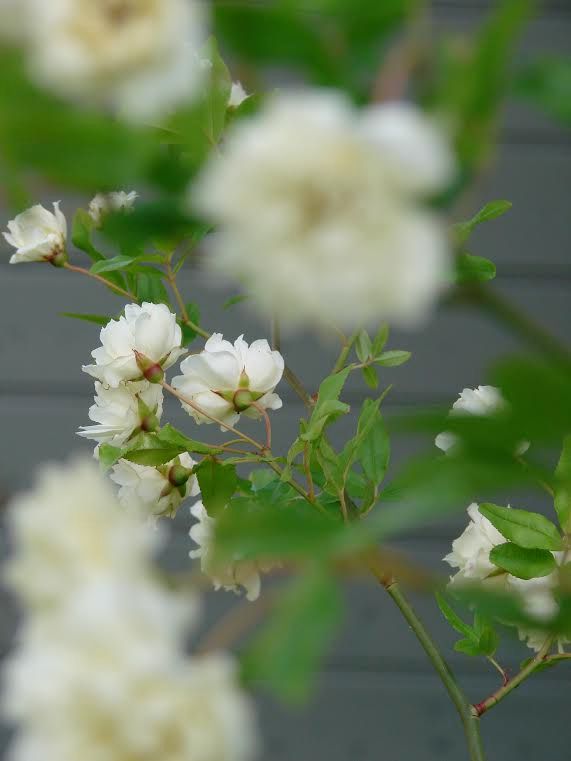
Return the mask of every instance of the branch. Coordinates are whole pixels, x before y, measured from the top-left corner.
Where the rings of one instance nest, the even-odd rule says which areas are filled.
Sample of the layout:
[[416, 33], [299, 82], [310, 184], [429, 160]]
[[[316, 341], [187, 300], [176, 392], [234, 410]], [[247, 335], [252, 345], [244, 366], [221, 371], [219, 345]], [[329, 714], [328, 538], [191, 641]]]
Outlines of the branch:
[[69, 262], [63, 264], [64, 268], [70, 271], [87, 276], [103, 284], [107, 287], [131, 301], [138, 302], [138, 300], [135, 295], [97, 274], [85, 268], [70, 264]]
[[166, 262], [167, 274], [167, 279], [172, 290], [180, 310], [182, 321], [190, 328], [198, 334], [207, 339], [210, 337], [210, 334], [189, 318], [188, 312], [176, 281], [176, 275], [173, 271], [170, 259]]

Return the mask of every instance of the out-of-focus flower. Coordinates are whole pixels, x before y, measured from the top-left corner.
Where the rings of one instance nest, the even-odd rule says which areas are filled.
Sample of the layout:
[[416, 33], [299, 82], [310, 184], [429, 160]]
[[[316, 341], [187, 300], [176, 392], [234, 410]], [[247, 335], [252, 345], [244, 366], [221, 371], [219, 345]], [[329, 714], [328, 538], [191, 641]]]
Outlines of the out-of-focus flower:
[[445, 556], [444, 560], [453, 568], [458, 569], [452, 580], [454, 582], [471, 581], [482, 581], [498, 569], [489, 559], [490, 552], [496, 546], [506, 541], [500, 532], [493, 526], [491, 522], [480, 513], [477, 504], [473, 503], [469, 506], [467, 511], [471, 521], [460, 537], [454, 540], [452, 544], [452, 552]]
[[38, 204], [21, 213], [8, 223], [8, 232], [4, 232], [3, 236], [10, 245], [16, 249], [16, 253], [11, 256], [10, 263], [14, 264], [26, 262], [45, 261], [58, 265], [64, 264], [66, 257], [65, 248], [67, 232], [67, 225], [65, 217], [59, 207], [59, 201], [53, 204], [54, 209], [53, 213]]
[[353, 325], [384, 317], [411, 324], [425, 315], [444, 286], [450, 262], [448, 238], [442, 219], [423, 204], [424, 196], [441, 191], [454, 175], [452, 153], [439, 130], [413, 106], [400, 104], [373, 107], [357, 114], [341, 95], [325, 92], [276, 96], [257, 116], [237, 124], [227, 140], [223, 156], [213, 157], [191, 192], [191, 203], [221, 227], [210, 239], [212, 265], [244, 281], [266, 313], [277, 314], [286, 324], [302, 325], [308, 322]]
[[149, 380], [162, 379], [162, 372], [173, 364], [186, 351], [181, 347], [182, 333], [175, 316], [166, 305], [145, 302], [141, 305], [129, 304], [125, 307], [125, 314], [117, 320], [112, 320], [101, 330], [100, 337], [102, 345], [91, 352], [96, 364], [83, 366], [83, 370], [108, 386], [117, 387], [121, 382], [139, 379], [143, 376]]
[[108, 213], [119, 211], [128, 211], [133, 208], [138, 195], [137, 191], [115, 191], [108, 193], [99, 193], [94, 196], [89, 205], [88, 212], [94, 223], [98, 226], [102, 224], [103, 220]]
[[28, 3], [24, 0], [0, 0], [0, 41], [6, 41], [10, 43], [20, 43], [26, 40], [27, 33], [29, 28], [28, 13]]
[[251, 705], [238, 686], [234, 662], [221, 654], [192, 659], [183, 654], [189, 627], [198, 615], [194, 599], [184, 599], [161, 586], [149, 560], [158, 534], [119, 508], [104, 477], [93, 464], [51, 469], [32, 493], [16, 501], [9, 513], [15, 531], [16, 549], [8, 579], [28, 609], [19, 633], [17, 649], [7, 661], [4, 683], [3, 714], [20, 725], [10, 756], [15, 761], [120, 761], [145, 758], [172, 761], [251, 761], [257, 745]]
[[209, 516], [202, 502], [198, 501], [191, 508], [191, 515], [198, 520], [191, 527], [189, 534], [192, 540], [198, 545], [197, 549], [189, 551], [190, 558], [200, 558], [202, 572], [211, 579], [216, 590], [222, 588], [239, 594], [243, 588], [249, 601], [254, 601], [259, 597], [261, 588], [261, 580], [260, 573], [269, 571], [276, 567], [276, 562], [265, 562], [238, 560], [223, 565], [218, 562], [214, 562], [213, 555], [214, 519]]
[[244, 100], [245, 100], [250, 96], [246, 92], [241, 82], [237, 81], [232, 83], [232, 84], [228, 106], [230, 108], [238, 108]]
[[6, 568], [6, 579], [28, 607], [37, 607], [43, 610], [76, 594], [79, 587], [92, 578], [116, 573], [119, 568], [124, 578], [139, 577], [144, 571], [144, 566], [159, 537], [157, 533], [144, 530], [120, 509], [109, 483], [92, 462], [80, 462], [66, 467], [49, 466], [42, 471], [36, 488], [15, 499], [9, 512], [10, 525], [17, 551]]
[[206, 36], [203, 14], [203, 4], [194, 0], [91, 0], [29, 0], [31, 7], [30, 17], [32, 69], [38, 81], [63, 96], [107, 105], [127, 118], [137, 120], [156, 118], [179, 103], [194, 96], [203, 76], [196, 53]]
[[[454, 416], [470, 415], [477, 416], [490, 416], [506, 408], [506, 403], [499, 389], [493, 386], [483, 386], [473, 389], [465, 388], [454, 403], [450, 413]], [[438, 434], [435, 440], [436, 446], [443, 451], [447, 452], [458, 443], [457, 436], [447, 431]], [[516, 454], [521, 455], [529, 448], [529, 442], [521, 442], [517, 448]]]
[[89, 410], [89, 417], [96, 425], [81, 427], [78, 436], [119, 447], [136, 433], [142, 430], [148, 431], [155, 430], [162, 415], [163, 393], [161, 386], [143, 381], [126, 384], [114, 388], [107, 387], [96, 380], [95, 385], [96, 392], [95, 403]]
[[[222, 338], [222, 334], [215, 333], [208, 339], [202, 352], [188, 357], [181, 363], [182, 375], [173, 378], [172, 385], [186, 397], [200, 406], [203, 410], [224, 423], [232, 425], [238, 420], [241, 413], [257, 419], [261, 413], [253, 403], [262, 408], [275, 410], [281, 408], [283, 402], [273, 391], [283, 375], [284, 363], [281, 353], [272, 350], [265, 339], [256, 340], [250, 346], [241, 336], [232, 344]], [[183, 402], [183, 407], [200, 423], [212, 421]]]
[[181, 503], [187, 497], [199, 495], [199, 488], [196, 476], [188, 474], [195, 464], [188, 453], [184, 453], [163, 466], [155, 467], [138, 464], [122, 459], [115, 463], [109, 477], [119, 486], [118, 497], [121, 503], [129, 510], [141, 515], [151, 516], [166, 515], [174, 515]]

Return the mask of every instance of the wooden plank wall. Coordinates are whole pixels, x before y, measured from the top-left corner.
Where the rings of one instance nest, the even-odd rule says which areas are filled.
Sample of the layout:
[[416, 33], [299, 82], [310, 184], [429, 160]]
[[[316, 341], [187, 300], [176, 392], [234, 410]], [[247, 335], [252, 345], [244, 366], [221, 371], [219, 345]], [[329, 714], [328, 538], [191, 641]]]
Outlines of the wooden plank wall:
[[[347, 620], [327, 660], [326, 667], [307, 710], [286, 709], [261, 693], [259, 701], [267, 761], [430, 761], [458, 761], [466, 757], [458, 720], [413, 637], [381, 591], [372, 584], [349, 584], [346, 588]], [[4, 255], [0, 263], [0, 418], [3, 434], [0, 461], [0, 492], [5, 496], [24, 486], [36, 463], [90, 450], [87, 444], [73, 435], [78, 426], [86, 422], [91, 390], [90, 379], [79, 371], [97, 341], [96, 327], [58, 317], [61, 311], [117, 312], [121, 302], [93, 284], [44, 266], [8, 267]], [[511, 214], [481, 229], [474, 238], [473, 251], [490, 257], [498, 264], [498, 287], [564, 340], [571, 334], [570, 296], [571, 276], [571, 153], [568, 135], [518, 102], [508, 104], [499, 157], [473, 197], [473, 211], [484, 201], [506, 197], [515, 203]], [[486, 366], [503, 353], [519, 345], [494, 324], [471, 311], [442, 311], [418, 333], [394, 332], [391, 347], [412, 349], [415, 358], [405, 367], [386, 371], [385, 379], [396, 384], [388, 407], [453, 400], [461, 388], [484, 382]], [[561, 667], [523, 687], [483, 723], [490, 761], [569, 761], [569, 691], [571, 672]], [[190, 272], [183, 279], [184, 292], [201, 304], [205, 326], [232, 336], [243, 331], [249, 339], [267, 335], [267, 328], [243, 305], [221, 313], [220, 304], [237, 290], [231, 285], [217, 288], [205, 274]], [[540, 52], [568, 52], [571, 39], [571, 5], [568, 0], [553, 0], [527, 33], [520, 55], [523, 61]], [[465, 521], [460, 513], [447, 522], [412, 532], [396, 544], [433, 568], [441, 568], [441, 558]], [[284, 339], [286, 359], [313, 390], [334, 356], [334, 347], [317, 339], [298, 336]], [[469, 30], [490, 4], [482, 0], [442, 0], [434, 5], [437, 28]], [[478, 700], [495, 687], [496, 678], [486, 665], [450, 652], [450, 659], [468, 693]], [[302, 409], [287, 387], [283, 386], [284, 409], [274, 415], [274, 436], [279, 450], [293, 438]], [[165, 563], [178, 569], [187, 568], [189, 515], [184, 509], [174, 525]], [[418, 606], [432, 632], [445, 647], [454, 640], [430, 599], [421, 599]], [[0, 619], [0, 649], [6, 652], [14, 626], [14, 610], [5, 598]], [[220, 593], [207, 596], [206, 623], [235, 603], [233, 596]], [[364, 390], [356, 378], [348, 387], [348, 399], [357, 409]], [[395, 462], [414, 451], [418, 442], [395, 443]], [[175, 405], [168, 405], [174, 423], [193, 426]], [[506, 659], [514, 669], [525, 651], [511, 649]], [[344, 421], [337, 426], [340, 441], [352, 422]], [[533, 495], [533, 508], [548, 509], [548, 504]], [[66, 200], [65, 211], [71, 215], [75, 203]], [[518, 504], [529, 504], [524, 494]], [[209, 426], [200, 433], [214, 434]]]

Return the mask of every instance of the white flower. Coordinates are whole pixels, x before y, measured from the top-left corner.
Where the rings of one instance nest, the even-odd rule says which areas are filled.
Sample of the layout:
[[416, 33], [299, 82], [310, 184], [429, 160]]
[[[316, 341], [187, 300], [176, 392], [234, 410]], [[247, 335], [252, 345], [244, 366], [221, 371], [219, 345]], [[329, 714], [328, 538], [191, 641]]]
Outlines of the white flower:
[[202, 572], [211, 578], [215, 589], [221, 588], [238, 593], [243, 589], [249, 601], [254, 601], [259, 597], [261, 588], [260, 572], [267, 572], [276, 567], [277, 563], [248, 560], [238, 560], [223, 565], [214, 562], [213, 555], [214, 519], [209, 516], [202, 502], [198, 501], [190, 508], [191, 515], [197, 519], [189, 531], [190, 538], [198, 545], [197, 549], [190, 551], [190, 558], [200, 558]]
[[203, 4], [194, 0], [56, 0], [30, 0], [32, 9], [31, 20], [33, 71], [37, 80], [65, 97], [96, 102], [110, 107], [129, 119], [144, 120], [155, 118], [195, 94], [203, 76], [195, 53], [206, 37], [203, 21]]
[[36, 205], [21, 213], [8, 223], [8, 232], [3, 233], [4, 237], [9, 244], [17, 250], [10, 260], [12, 264], [25, 262], [44, 261], [59, 263], [64, 259], [67, 230], [66, 220], [59, 207], [59, 202], [53, 203], [54, 213], [49, 211], [40, 205]]
[[118, 505], [110, 485], [92, 462], [85, 461], [63, 467], [50, 466], [42, 471], [36, 488], [14, 500], [9, 513], [11, 531], [18, 550], [8, 565], [6, 575], [11, 586], [28, 606], [49, 607], [77, 593], [77, 589], [91, 577], [116, 573], [119, 568], [124, 577], [141, 576], [147, 558], [161, 536], [155, 532], [150, 532], [136, 524]]
[[[492, 415], [506, 408], [506, 403], [499, 389], [493, 386], [479, 386], [475, 389], [465, 388], [454, 403], [450, 415], [460, 415], [487, 416]], [[457, 442], [457, 436], [449, 432], [441, 432], [435, 439], [436, 447], [447, 453]], [[522, 442], [517, 447], [516, 454], [521, 455], [529, 448], [529, 442]]]
[[409, 324], [425, 315], [444, 286], [450, 260], [446, 229], [439, 215], [426, 209], [423, 196], [443, 189], [452, 176], [453, 162], [450, 149], [436, 128], [413, 106], [390, 104], [356, 112], [340, 94], [317, 92], [276, 96], [257, 116], [237, 124], [228, 138], [223, 156], [213, 157], [192, 191], [191, 202], [221, 227], [210, 239], [213, 266], [245, 282], [263, 309], [290, 324], [302, 326], [310, 322], [355, 325], [385, 317]]
[[140, 379], [143, 374], [137, 362], [136, 351], [152, 363], [159, 365], [164, 370], [171, 366], [186, 351], [180, 347], [182, 334], [175, 316], [166, 305], [144, 302], [141, 306], [129, 303], [125, 308], [125, 314], [117, 320], [112, 320], [101, 330], [100, 337], [102, 346], [91, 352], [96, 364], [83, 366], [84, 371], [109, 386], [116, 387], [123, 381]]
[[497, 567], [489, 559], [490, 552], [496, 546], [506, 541], [500, 532], [493, 526], [491, 522], [480, 513], [477, 504], [473, 503], [469, 506], [467, 511], [471, 520], [464, 532], [452, 544], [452, 552], [445, 556], [444, 561], [459, 571], [452, 578], [453, 582], [460, 582], [468, 580], [479, 581], [486, 579], [492, 572], [497, 571]]
[[98, 425], [84, 426], [77, 432], [79, 436], [117, 447], [121, 446], [138, 431], [142, 429], [149, 430], [149, 425], [159, 421], [162, 415], [163, 399], [162, 387], [156, 384], [151, 384], [146, 381], [135, 382], [115, 387], [107, 387], [96, 381], [95, 386], [96, 391], [95, 402], [89, 409], [89, 418]]
[[89, 205], [88, 212], [90, 217], [97, 226], [100, 226], [105, 216], [111, 212], [120, 211], [128, 211], [133, 208], [138, 195], [137, 191], [116, 191], [108, 193], [99, 193], [94, 196]]
[[237, 81], [232, 83], [232, 84], [228, 106], [230, 108], [238, 108], [244, 100], [246, 100], [249, 96], [240, 82]]
[[[232, 344], [222, 338], [222, 334], [215, 333], [208, 339], [202, 352], [188, 357], [181, 363], [182, 375], [173, 378], [172, 385], [206, 412], [227, 424], [232, 425], [238, 420], [241, 413], [257, 419], [260, 415], [260, 411], [250, 404], [254, 401], [260, 408], [276, 410], [282, 407], [282, 401], [273, 391], [283, 375], [284, 362], [280, 352], [272, 351], [266, 339], [255, 340], [250, 346], [241, 336]], [[199, 423], [212, 421], [183, 402], [183, 406]]]
[[120, 501], [127, 509], [142, 515], [174, 515], [184, 498], [191, 496], [196, 496], [199, 492], [197, 477], [193, 475], [179, 487], [169, 481], [169, 474], [172, 467], [179, 464], [189, 470], [196, 464], [188, 453], [184, 453], [163, 466], [155, 467], [138, 464], [122, 459], [115, 463], [109, 477], [119, 486], [118, 497]]

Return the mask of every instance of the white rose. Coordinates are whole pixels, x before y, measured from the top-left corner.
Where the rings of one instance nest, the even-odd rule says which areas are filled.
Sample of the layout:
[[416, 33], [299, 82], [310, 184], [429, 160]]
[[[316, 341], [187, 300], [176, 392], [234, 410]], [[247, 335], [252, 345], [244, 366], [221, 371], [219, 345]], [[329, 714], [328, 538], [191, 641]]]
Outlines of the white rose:
[[498, 569], [489, 559], [490, 552], [496, 546], [507, 541], [486, 517], [479, 513], [478, 504], [474, 503], [469, 506], [467, 511], [470, 518], [470, 522], [462, 534], [452, 544], [452, 552], [445, 556], [444, 560], [453, 568], [458, 569], [457, 573], [452, 577], [452, 582], [475, 581], [482, 581]]
[[[227, 424], [232, 425], [238, 420], [241, 413], [257, 419], [260, 415], [260, 411], [250, 404], [254, 401], [260, 408], [276, 410], [282, 407], [282, 401], [273, 391], [283, 375], [284, 362], [280, 352], [272, 351], [266, 339], [255, 340], [250, 346], [241, 336], [232, 344], [222, 338], [222, 334], [215, 333], [208, 339], [202, 352], [188, 357], [181, 363], [182, 375], [173, 378], [172, 385], [184, 396], [194, 402], [209, 414]], [[200, 423], [212, 421], [183, 402], [183, 407]]]
[[96, 364], [83, 366], [83, 371], [112, 387], [118, 386], [121, 382], [140, 379], [143, 373], [137, 361], [136, 353], [143, 356], [150, 366], [154, 365], [160, 377], [159, 365], [163, 370], [171, 366], [186, 351], [181, 347], [182, 333], [175, 316], [166, 305], [145, 302], [140, 306], [136, 304], [128, 304], [125, 308], [125, 314], [117, 320], [112, 320], [101, 330], [100, 337], [102, 345], [91, 352]]
[[130, 383], [116, 387], [107, 387], [96, 381], [95, 386], [96, 391], [95, 402], [89, 409], [89, 418], [98, 425], [84, 426], [77, 432], [79, 436], [120, 448], [136, 433], [141, 430], [150, 430], [150, 425], [160, 420], [163, 406], [163, 392], [161, 386], [143, 381]]
[[[450, 414], [454, 416], [459, 415], [490, 416], [506, 408], [506, 403], [499, 389], [493, 386], [479, 386], [475, 389], [465, 388], [454, 403]], [[452, 447], [458, 443], [457, 436], [449, 432], [442, 432], [435, 438], [435, 445], [444, 452], [448, 452]], [[523, 455], [529, 447], [529, 442], [521, 442], [516, 449], [516, 455]]]
[[441, 191], [452, 178], [453, 159], [450, 148], [426, 117], [412, 106], [381, 105], [357, 112], [341, 94], [314, 92], [276, 96], [254, 117], [237, 123], [229, 135], [223, 155], [211, 158], [188, 199], [219, 226], [219, 231], [209, 238], [212, 266], [244, 281], [265, 312], [278, 315], [283, 322], [303, 327], [309, 322], [352, 326], [384, 318], [410, 323], [424, 317], [445, 285], [451, 261], [444, 220], [424, 204], [425, 193]]
[[54, 213], [49, 211], [40, 205], [36, 205], [21, 213], [8, 223], [8, 232], [3, 233], [4, 237], [9, 244], [17, 250], [10, 260], [12, 264], [25, 262], [46, 261], [56, 264], [61, 264], [65, 259], [65, 248], [67, 232], [67, 225], [66, 220], [59, 207], [59, 202], [53, 203]]
[[189, 531], [189, 536], [198, 545], [197, 549], [190, 551], [189, 557], [201, 559], [201, 571], [211, 579], [216, 590], [221, 588], [238, 593], [243, 589], [249, 601], [254, 601], [259, 597], [261, 588], [260, 572], [267, 572], [276, 567], [277, 563], [239, 560], [222, 565], [213, 561], [214, 520], [208, 514], [202, 502], [198, 501], [190, 509], [191, 515], [197, 519]]
[[90, 217], [97, 226], [101, 225], [105, 216], [111, 212], [120, 211], [128, 211], [133, 208], [138, 195], [137, 191], [124, 192], [126, 191], [116, 191], [108, 193], [99, 193], [94, 196], [89, 205], [88, 212]]
[[91, 0], [28, 0], [31, 4], [32, 66], [36, 80], [65, 97], [94, 102], [110, 107], [129, 119], [140, 120], [154, 119], [178, 104], [194, 96], [202, 80], [202, 70], [198, 63], [196, 52], [207, 36], [203, 20], [203, 4], [194, 0], [112, 0], [95, 2]]
[[118, 497], [120, 502], [130, 511], [146, 516], [173, 515], [186, 497], [199, 495], [199, 488], [196, 476], [191, 475], [182, 485], [178, 486], [169, 480], [172, 467], [179, 464], [184, 468], [190, 469], [196, 464], [188, 453], [184, 453], [163, 466], [156, 467], [141, 465], [122, 459], [114, 465], [110, 474], [110, 479], [119, 486]]

